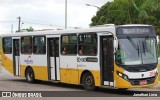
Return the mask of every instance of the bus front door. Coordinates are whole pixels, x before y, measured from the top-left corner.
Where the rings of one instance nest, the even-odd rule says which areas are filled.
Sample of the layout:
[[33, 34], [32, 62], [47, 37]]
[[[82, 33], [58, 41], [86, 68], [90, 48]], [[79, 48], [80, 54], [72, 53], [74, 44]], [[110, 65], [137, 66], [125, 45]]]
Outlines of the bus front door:
[[102, 80], [101, 83], [103, 85], [114, 86], [114, 78], [113, 76], [114, 72], [113, 74], [114, 69], [114, 65], [113, 50], [114, 52], [113, 43], [113, 37], [111, 36], [107, 36], [105, 37], [101, 37], [101, 77], [102, 75], [101, 80]]
[[48, 38], [47, 42], [48, 46], [47, 47], [48, 51], [47, 49], [48, 55], [48, 61], [47, 59], [48, 63], [48, 74], [49, 80], [60, 80], [60, 74], [59, 70], [60, 72], [59, 67], [59, 38]]
[[19, 45], [19, 39], [13, 39], [13, 65], [14, 75], [16, 76], [20, 76], [20, 68], [19, 59], [20, 61], [19, 54], [20, 56], [19, 52], [19, 48], [20, 50]]

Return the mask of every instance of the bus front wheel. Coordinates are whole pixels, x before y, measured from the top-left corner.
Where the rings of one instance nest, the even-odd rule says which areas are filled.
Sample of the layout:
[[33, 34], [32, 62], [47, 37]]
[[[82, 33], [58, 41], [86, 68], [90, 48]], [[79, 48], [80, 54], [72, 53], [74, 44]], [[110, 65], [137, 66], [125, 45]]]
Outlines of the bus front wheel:
[[82, 82], [83, 86], [86, 90], [91, 91], [95, 90], [95, 83], [93, 75], [90, 73], [85, 73], [82, 78]]
[[34, 83], [35, 82], [35, 78], [34, 73], [32, 68], [28, 68], [26, 72], [26, 80], [30, 83]]

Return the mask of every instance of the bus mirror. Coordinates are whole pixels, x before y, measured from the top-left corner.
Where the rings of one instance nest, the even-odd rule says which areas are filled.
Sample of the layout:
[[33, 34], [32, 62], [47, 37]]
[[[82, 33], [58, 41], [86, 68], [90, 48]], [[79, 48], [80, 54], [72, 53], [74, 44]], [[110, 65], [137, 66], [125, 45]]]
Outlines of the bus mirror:
[[118, 47], [118, 40], [116, 40], [118, 39], [114, 40], [114, 48], [117, 49]]

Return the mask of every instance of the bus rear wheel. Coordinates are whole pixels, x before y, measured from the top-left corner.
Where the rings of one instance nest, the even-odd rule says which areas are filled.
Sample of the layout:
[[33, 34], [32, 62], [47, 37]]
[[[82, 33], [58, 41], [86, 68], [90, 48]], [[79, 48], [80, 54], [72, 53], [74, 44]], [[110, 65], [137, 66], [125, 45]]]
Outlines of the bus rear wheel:
[[35, 78], [34, 73], [32, 68], [28, 68], [26, 71], [26, 80], [30, 83], [34, 83], [35, 82]]
[[95, 90], [96, 86], [95, 88], [95, 83], [93, 75], [90, 73], [85, 73], [82, 78], [82, 82], [83, 86], [86, 90], [91, 91]]

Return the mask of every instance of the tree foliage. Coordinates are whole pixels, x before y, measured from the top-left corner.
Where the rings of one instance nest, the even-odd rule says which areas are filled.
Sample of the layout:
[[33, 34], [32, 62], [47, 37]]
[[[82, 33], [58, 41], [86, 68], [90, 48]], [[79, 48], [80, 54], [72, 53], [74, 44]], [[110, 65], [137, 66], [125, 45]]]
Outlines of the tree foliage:
[[26, 28], [27, 32], [35, 31], [34, 30], [31, 25], [29, 28]]
[[160, 34], [160, 0], [115, 0], [111, 2], [108, 2], [105, 4], [97, 11], [96, 16], [93, 16], [91, 20], [92, 21], [90, 25], [92, 26], [104, 24], [108, 24], [112, 23], [117, 25], [126, 24], [150, 24], [154, 26], [155, 26], [157, 32]]

